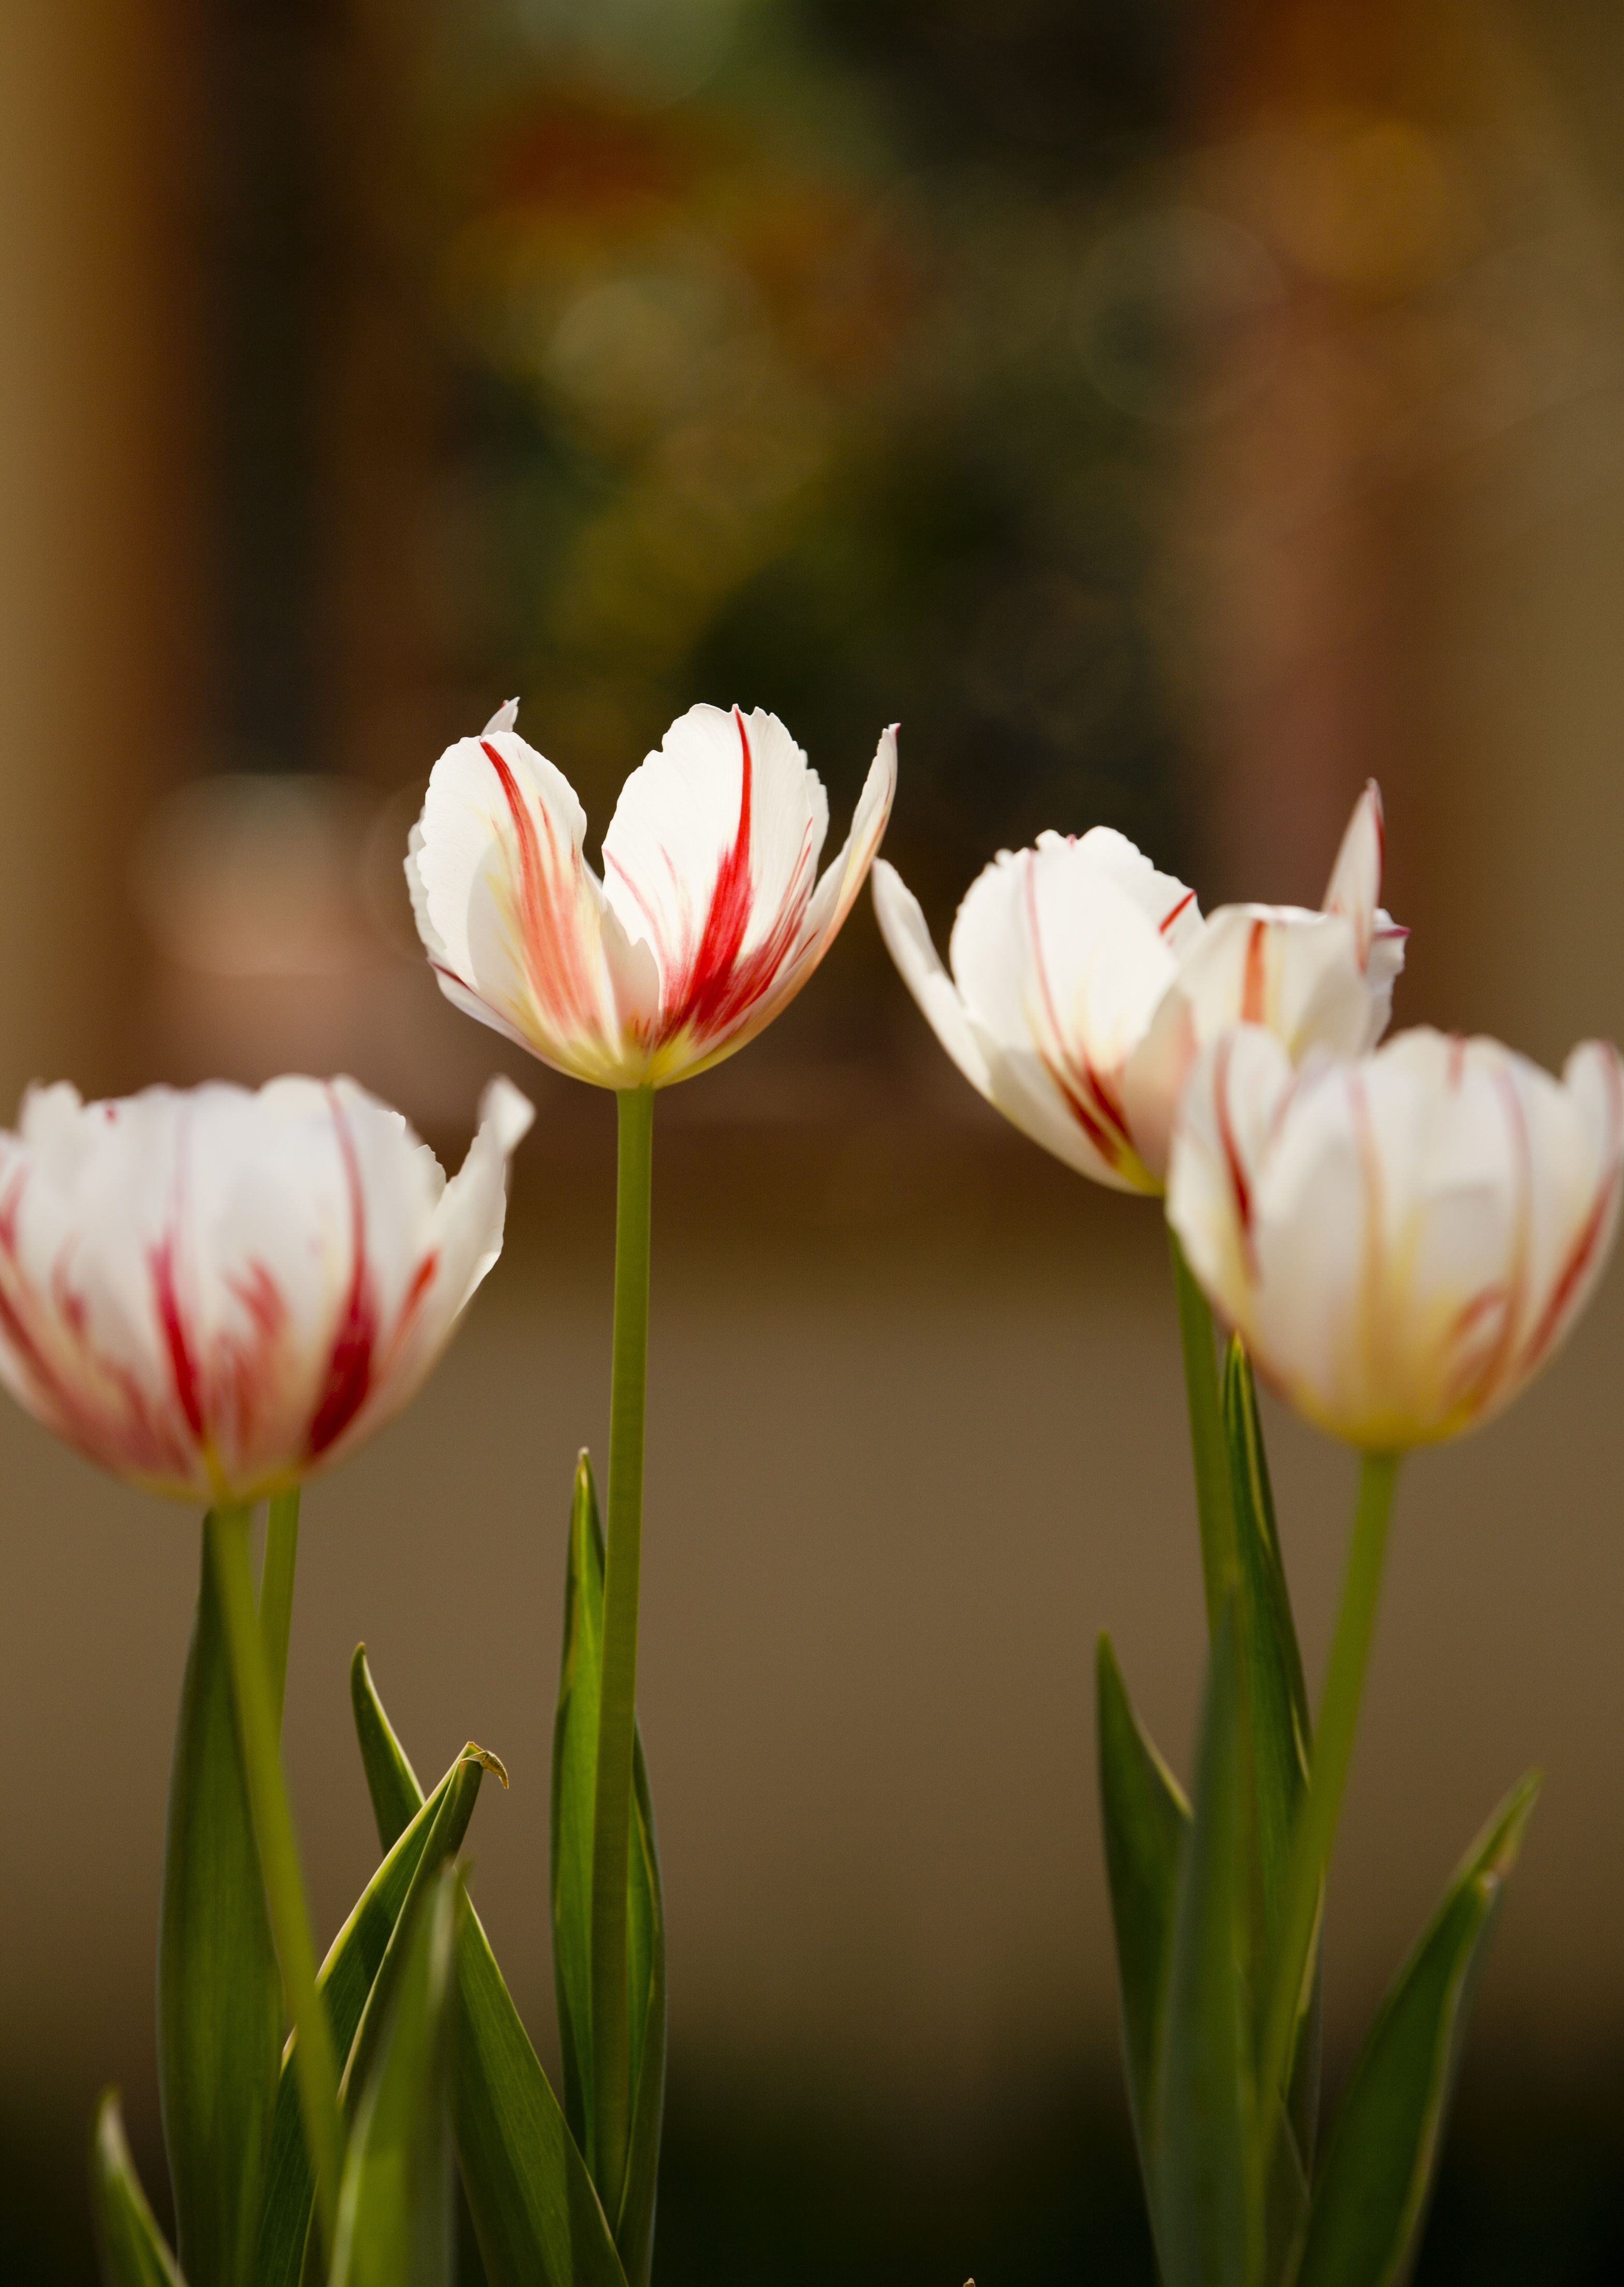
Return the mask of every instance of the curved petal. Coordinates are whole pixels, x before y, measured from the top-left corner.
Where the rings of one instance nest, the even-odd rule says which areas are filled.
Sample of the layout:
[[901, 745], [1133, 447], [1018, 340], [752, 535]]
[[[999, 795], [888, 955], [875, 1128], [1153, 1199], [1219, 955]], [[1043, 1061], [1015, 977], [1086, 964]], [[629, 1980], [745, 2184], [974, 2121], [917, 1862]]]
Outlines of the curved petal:
[[1152, 922], [1176, 958], [1199, 935], [1203, 922], [1195, 892], [1176, 877], [1161, 873], [1129, 839], [1115, 829], [1098, 825], [1079, 836], [1063, 836], [1050, 829], [1038, 835], [1036, 847], [1040, 852], [1067, 849], [1075, 853], [1072, 862], [1079, 875], [1085, 871], [1097, 874], [1122, 890]]
[[1122, 1071], [1176, 971], [1176, 960], [1150, 911], [1097, 864], [1085, 844], [1049, 837], [1036, 850], [1001, 854], [973, 884], [959, 911], [951, 942], [952, 970], [999, 1092], [996, 1099], [1018, 1123], [1082, 1170], [1121, 1188], [1145, 1191], [1158, 1188], [1139, 1154], [1121, 1096]]
[[820, 874], [789, 955], [766, 989], [745, 1012], [736, 1027], [697, 1060], [672, 1075], [675, 1080], [693, 1077], [749, 1042], [782, 1011], [813, 974], [844, 922], [874, 859], [890, 818], [897, 784], [897, 726], [891, 725], [882, 735], [859, 799], [845, 843]]
[[647, 947], [632, 945], [583, 855], [585, 813], [562, 774], [511, 729], [511, 702], [485, 736], [455, 743], [437, 761], [406, 865], [419, 930], [448, 998], [561, 1071], [607, 1086], [635, 1085], [642, 1078], [658, 1017], [658, 978]]
[[1226, 1034], [1199, 1060], [1182, 1101], [1171, 1158], [1168, 1210], [1199, 1279], [1246, 1338], [1261, 1367], [1311, 1419], [1367, 1449], [1392, 1450], [1452, 1436], [1503, 1408], [1552, 1352], [1594, 1286], [1616, 1229], [1624, 1132], [1624, 1082], [1616, 1052], [1594, 1043], [1575, 1053], [1562, 1083], [1492, 1041], [1457, 1041], [1424, 1030], [1402, 1034], [1377, 1055], [1348, 1062], [1315, 1061], [1294, 1084], [1283, 1049], [1264, 1032], [1248, 1026]]
[[[285, 1078], [255, 1094], [216, 1083], [186, 1094], [159, 1088], [123, 1102], [84, 1105], [65, 1087], [31, 1094], [16, 1134], [0, 1136], [0, 1378], [40, 1419], [103, 1466], [133, 1480], [201, 1500], [249, 1500], [328, 1461], [402, 1404], [430, 1365], [468, 1288], [468, 1263], [437, 1326], [432, 1307], [446, 1257], [432, 1236], [450, 1195], [437, 1162], [398, 1114], [350, 1082]], [[505, 1096], [494, 1106], [479, 1161], [487, 1167], [518, 1123]], [[485, 1253], [494, 1242], [488, 1203], [479, 1233]]]
[[1380, 789], [1374, 779], [1369, 780], [1356, 803], [1339, 848], [1322, 903], [1323, 913], [1342, 915], [1352, 923], [1361, 967], [1368, 961], [1380, 900], [1384, 856], [1384, 823]]
[[882, 937], [904, 981], [945, 1049], [966, 1079], [987, 1101], [994, 1101], [990, 1069], [986, 1056], [973, 1032], [959, 992], [938, 955], [918, 903], [892, 866], [882, 859], [873, 865], [872, 895]]

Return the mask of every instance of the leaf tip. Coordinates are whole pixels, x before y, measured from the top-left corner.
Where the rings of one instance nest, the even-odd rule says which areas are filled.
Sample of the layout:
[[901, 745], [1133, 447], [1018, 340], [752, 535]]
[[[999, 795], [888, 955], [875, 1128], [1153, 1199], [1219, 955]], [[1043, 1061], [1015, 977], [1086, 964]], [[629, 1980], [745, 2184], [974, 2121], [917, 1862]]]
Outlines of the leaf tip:
[[509, 1774], [503, 1762], [494, 1752], [485, 1749], [470, 1739], [458, 1761], [465, 1763], [473, 1762], [497, 1777], [505, 1791], [511, 1791]]

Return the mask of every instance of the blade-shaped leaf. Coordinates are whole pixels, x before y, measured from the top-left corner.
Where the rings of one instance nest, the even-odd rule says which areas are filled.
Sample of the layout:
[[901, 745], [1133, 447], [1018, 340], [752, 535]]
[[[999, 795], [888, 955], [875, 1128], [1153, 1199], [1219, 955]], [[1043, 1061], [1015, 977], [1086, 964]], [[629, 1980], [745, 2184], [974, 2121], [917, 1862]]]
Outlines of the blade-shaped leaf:
[[630, 1862], [629, 1989], [633, 2004], [630, 2064], [635, 2097], [622, 2209], [614, 2235], [630, 2287], [647, 2287], [651, 2276], [659, 2155], [662, 2126], [666, 2055], [666, 1960], [662, 1890], [653, 1810], [640, 1738], [635, 1738], [633, 1770], [635, 1829]]
[[414, 1817], [423, 1800], [423, 1789], [376, 1693], [366, 1656], [365, 1643], [358, 1644], [351, 1663], [350, 1682], [352, 1705], [363, 1768], [378, 1832], [380, 1850], [386, 1854]]
[[521, 2022], [477, 1913], [470, 1907], [457, 1949], [458, 2030], [454, 2055], [452, 2101], [459, 2168], [489, 2287], [626, 2287], [625, 2276], [586, 2164]]
[[578, 1460], [570, 1514], [559, 1687], [553, 1736], [550, 1833], [550, 1858], [554, 1972], [566, 2117], [578, 2147], [588, 2151], [592, 2109], [592, 2058], [590, 2026], [591, 1870], [602, 1638], [604, 1546], [590, 1460], [583, 1450]]
[[459, 2027], [453, 2083], [453, 2112], [459, 2164], [490, 2287], [626, 2287], [626, 2277], [590, 2174], [515, 2008], [477, 1916], [471, 1911], [458, 1951]]
[[1158, 2121], [1157, 2081], [1179, 1865], [1190, 1815], [1183, 1792], [1139, 1722], [1126, 1690], [1109, 1637], [1102, 1634], [1097, 1650], [1097, 1723], [1099, 1786], [1113, 1927], [1130, 2105], [1148, 2204], [1155, 2218], [1155, 2133]]
[[183, 2287], [182, 2276], [151, 2211], [133, 2164], [123, 2131], [118, 2091], [108, 2088], [99, 2101], [91, 2138], [91, 2181], [93, 2220], [105, 2287]]
[[158, 2054], [162, 2119], [177, 2217], [179, 2260], [193, 2287], [237, 2287], [250, 2277], [276, 2097], [283, 2024], [281, 1984], [268, 1920], [236, 1729], [222, 1610], [209, 1539], [205, 1532], [198, 1602], [182, 1685], [168, 1799], [158, 1963]]
[[1539, 1777], [1530, 1774], [1512, 1790], [1462, 1861], [1435, 1916], [1391, 1988], [1351, 2075], [1313, 2198], [1296, 2287], [1394, 2287], [1408, 2277], [1417, 2253], [1470, 2001], [1506, 1877], [1514, 1863], [1538, 1792]]
[[[318, 1976], [339, 2056], [348, 2056], [368, 1998], [441, 1806], [462, 1762], [460, 1756], [386, 1856], [334, 1941]], [[282, 2060], [253, 2275], [255, 2287], [298, 2287], [313, 2190], [289, 2041]], [[452, 1849], [460, 1846], [461, 1834], [445, 1838]]]
[[[1258, 1964], [1271, 1959], [1278, 1939], [1293, 1826], [1306, 1790], [1311, 1755], [1311, 1725], [1303, 1670], [1280, 1549], [1254, 1376], [1243, 1344], [1235, 1336], [1225, 1355], [1223, 1381], [1223, 1414], [1231, 1468], [1238, 1567], [1245, 1824], [1250, 1838], [1250, 1959]], [[1295, 2036], [1288, 2117], [1283, 2129], [1269, 2137], [1267, 2279], [1277, 2279], [1298, 2236], [1306, 2204], [1319, 2105], [1321, 1990], [1316, 1950], [1315, 1967]]]
[[[604, 1544], [590, 1460], [583, 1450], [578, 1461], [571, 1508], [559, 1693], [554, 1729], [551, 1832], [555, 1982], [564, 2069], [566, 2113], [578, 2148], [587, 2150], [592, 2114], [590, 2020], [590, 1895], [603, 1624]], [[625, 2180], [614, 2236], [630, 2287], [646, 2287], [652, 2259], [657, 2168], [662, 2120], [666, 2054], [665, 1931], [655, 1827], [640, 1737], [634, 1734], [632, 1835], [629, 1860], [628, 1969], [629, 2062], [633, 2109]]]
[[453, 2150], [448, 2093], [457, 1938], [467, 1900], [456, 1868], [442, 1863], [440, 1872], [428, 1877], [401, 1917], [400, 1964], [370, 2068], [360, 2088], [346, 2152], [330, 2287], [451, 2287], [454, 2273]]
[[1245, 1975], [1246, 1927], [1237, 1635], [1233, 1598], [1229, 1600], [1213, 1639], [1198, 1747], [1192, 1820], [1180, 1865], [1158, 2086], [1158, 2244], [1168, 2287], [1251, 2287], [1262, 2254], [1262, 2232], [1250, 2164], [1253, 2059]]

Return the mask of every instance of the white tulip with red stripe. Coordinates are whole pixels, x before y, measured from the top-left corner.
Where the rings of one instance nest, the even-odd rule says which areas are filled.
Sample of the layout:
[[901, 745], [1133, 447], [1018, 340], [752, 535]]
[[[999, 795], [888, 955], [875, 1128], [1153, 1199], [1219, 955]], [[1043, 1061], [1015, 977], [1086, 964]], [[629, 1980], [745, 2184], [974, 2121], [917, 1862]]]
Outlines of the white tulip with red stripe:
[[1116, 1188], [1155, 1194], [1162, 1189], [1173, 1118], [1184, 1080], [1203, 1044], [1239, 1020], [1264, 1022], [1298, 1058], [1316, 1045], [1351, 1054], [1373, 1047], [1387, 1025], [1406, 935], [1379, 906], [1383, 833], [1379, 794], [1373, 782], [1355, 806], [1320, 912], [1263, 905], [1225, 906], [1203, 921], [1192, 890], [1158, 869], [1118, 832], [1099, 827], [1077, 838], [1046, 832], [1032, 850], [999, 853], [962, 902], [950, 943], [951, 974], [937, 955], [916, 899], [883, 860], [875, 866], [874, 897], [882, 930], [898, 968], [947, 1050], [978, 1090], [1035, 1141], [1081, 1172]]
[[816, 868], [828, 828], [828, 797], [804, 755], [775, 716], [697, 706], [672, 724], [661, 745], [627, 780], [604, 840], [602, 880], [585, 858], [586, 814], [562, 773], [517, 734], [512, 702], [477, 738], [457, 741], [436, 763], [406, 865], [418, 927], [447, 998], [566, 1073], [615, 1090], [669, 1085], [701, 1072], [746, 1044], [786, 1006], [818, 967], [860, 890], [888, 820], [896, 783], [895, 727], [882, 736], [844, 846], [820, 877]]
[[138, 1484], [206, 1504], [237, 1505], [290, 1486], [352, 1450], [408, 1401], [437, 1360], [465, 1305], [502, 1249], [508, 1159], [533, 1117], [527, 1100], [503, 1079], [486, 1090], [479, 1130], [459, 1174], [450, 1181], [401, 1116], [349, 1080], [281, 1078], [256, 1093], [220, 1083], [85, 1104], [67, 1083], [29, 1092], [16, 1132], [0, 1134], [0, 1381], [44, 1423], [99, 1465]]
[[1414, 1030], [1354, 1062], [1315, 1057], [1299, 1072], [1269, 1032], [1240, 1026], [1204, 1052], [1184, 1092], [1171, 1156], [1168, 1212], [1192, 1270], [1218, 1311], [1240, 1333], [1259, 1368], [1300, 1411], [1330, 1431], [1371, 1452], [1391, 1452], [1457, 1434], [1505, 1406], [1559, 1345], [1593, 1289], [1614, 1238], [1624, 1155], [1624, 1068], [1612, 1045], [1589, 1041], [1573, 1051], [1560, 1081], [1496, 1042]]

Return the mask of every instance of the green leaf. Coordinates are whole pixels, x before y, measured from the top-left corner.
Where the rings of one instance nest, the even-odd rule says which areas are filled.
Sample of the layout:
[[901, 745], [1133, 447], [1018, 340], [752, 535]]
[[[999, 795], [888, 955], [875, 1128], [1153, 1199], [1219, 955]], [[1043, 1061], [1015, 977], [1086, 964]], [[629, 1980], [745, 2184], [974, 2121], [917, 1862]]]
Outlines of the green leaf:
[[182, 1685], [167, 1808], [157, 1982], [158, 2056], [162, 2117], [176, 2212], [180, 2263], [193, 2287], [239, 2287], [251, 2274], [276, 2096], [283, 2023], [281, 1983], [270, 1929], [236, 1729], [218, 1583], [205, 1532], [198, 1602]]
[[1097, 1652], [1097, 1749], [1100, 1796], [1117, 1957], [1123, 2036], [1131, 2110], [1149, 2208], [1156, 2215], [1157, 2077], [1173, 1933], [1178, 1870], [1191, 1814], [1182, 1791], [1137, 1719], [1126, 1691], [1109, 1638], [1102, 1633]]
[[457, 1957], [461, 2016], [453, 2082], [453, 2113], [459, 2162], [489, 2287], [624, 2287], [627, 2279], [590, 2174], [511, 2000], [478, 1917], [471, 1913]]
[[625, 2275], [587, 2167], [511, 1999], [476, 1911], [470, 1908], [456, 1954], [459, 2023], [453, 2063], [452, 2104], [459, 2166], [489, 2287], [626, 2287]]
[[[374, 1983], [440, 1809], [464, 1759], [459, 1757], [388, 1853], [339, 1932], [317, 1976], [339, 2056], [348, 2056]], [[298, 2287], [313, 2190], [289, 2040], [282, 2060], [253, 2274], [255, 2287]], [[463, 1837], [448, 1832], [435, 1842], [455, 1851]]]
[[1159, 2247], [1168, 2287], [1252, 2287], [1262, 2259], [1262, 2228], [1249, 2161], [1255, 2066], [1246, 1988], [1246, 1933], [1237, 1634], [1233, 1598], [1224, 1608], [1210, 1653], [1199, 1745], [1192, 1822], [1180, 1864], [1159, 2078], [1158, 2180]]
[[1440, 1906], [1391, 1988], [1351, 2073], [1313, 2198], [1296, 2287], [1395, 2287], [1410, 2275], [1419, 2244], [1470, 2006], [1505, 1879], [1515, 1861], [1541, 1783], [1530, 1773], [1511, 1791], [1460, 1865]]
[[[583, 1450], [578, 1460], [570, 1517], [559, 1692], [554, 1729], [551, 1826], [551, 1859], [555, 1980], [564, 2072], [566, 2116], [578, 2148], [588, 2150], [593, 2110], [590, 2025], [590, 1911], [599, 1697], [603, 1637], [604, 1544], [590, 1459]], [[631, 2126], [615, 2239], [630, 2287], [646, 2287], [651, 2264], [666, 2061], [666, 1975], [663, 1903], [654, 1815], [640, 1737], [634, 1734], [632, 1832], [628, 1873], [628, 2020]]]
[[647, 2287], [651, 2276], [659, 2157], [662, 2125], [667, 2040], [666, 1956], [662, 1890], [653, 1810], [640, 1737], [634, 1739], [633, 1784], [634, 1832], [630, 1862], [629, 1989], [632, 2004], [630, 2061], [634, 2101], [625, 2186], [614, 2237], [630, 2287]]
[[571, 1508], [566, 1563], [560, 1679], [553, 1735], [550, 1832], [550, 1858], [554, 1974], [566, 2117], [578, 2147], [589, 2151], [593, 2109], [590, 2025], [590, 1906], [597, 1745], [601, 1668], [604, 1545], [590, 1459], [583, 1449], [578, 1459]]
[[[1305, 1681], [1279, 1544], [1254, 1377], [1243, 1344], [1234, 1336], [1225, 1355], [1222, 1407], [1231, 1468], [1238, 1562], [1245, 1820], [1249, 1836], [1250, 1959], [1258, 1965], [1273, 1959], [1279, 1941], [1293, 1827], [1307, 1788], [1312, 1734]], [[1317, 1948], [1313, 1974], [1306, 1982], [1304, 2008], [1294, 2033], [1292, 2078], [1286, 2130], [1265, 2140], [1271, 2160], [1268, 2196], [1268, 2279], [1278, 2278], [1300, 2231], [1306, 2205], [1319, 2104], [1321, 1989]]]
[[427, 1878], [400, 1917], [400, 1967], [370, 2067], [361, 2085], [346, 2150], [330, 2287], [452, 2287], [455, 2252], [453, 2152], [448, 2093], [457, 1940], [467, 1899], [456, 1868], [441, 1861], [440, 1872]]
[[380, 1850], [387, 1854], [423, 1803], [423, 1791], [412, 1766], [388, 1719], [374, 1685], [367, 1658], [365, 1643], [358, 1644], [351, 1663], [350, 1684], [353, 1710], [362, 1762], [378, 1832]]
[[98, 2103], [91, 2139], [91, 2179], [92, 2212], [105, 2287], [184, 2287], [181, 2274], [154, 2218], [134, 2167], [123, 2131], [118, 2091], [106, 2090]]

